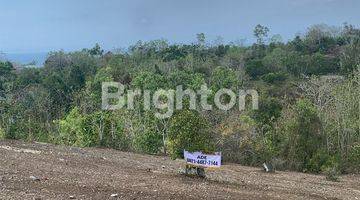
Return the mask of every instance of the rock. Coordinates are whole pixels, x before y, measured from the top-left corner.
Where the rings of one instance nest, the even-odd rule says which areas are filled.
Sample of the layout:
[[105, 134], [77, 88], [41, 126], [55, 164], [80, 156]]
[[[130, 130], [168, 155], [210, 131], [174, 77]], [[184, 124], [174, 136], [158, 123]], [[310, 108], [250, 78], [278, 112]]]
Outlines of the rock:
[[116, 198], [114, 197], [118, 197], [118, 196], [117, 192], [116, 194], [111, 194], [111, 197]]
[[178, 168], [178, 173], [184, 175], [186, 174], [186, 170], [182, 168], [180, 168], [179, 170]]
[[274, 168], [272, 164], [268, 163], [263, 163], [263, 167], [265, 172], [274, 172]]
[[76, 197], [74, 196], [69, 196], [69, 199], [76, 199]]
[[34, 176], [30, 176], [29, 178], [34, 181], [40, 181], [40, 178]]

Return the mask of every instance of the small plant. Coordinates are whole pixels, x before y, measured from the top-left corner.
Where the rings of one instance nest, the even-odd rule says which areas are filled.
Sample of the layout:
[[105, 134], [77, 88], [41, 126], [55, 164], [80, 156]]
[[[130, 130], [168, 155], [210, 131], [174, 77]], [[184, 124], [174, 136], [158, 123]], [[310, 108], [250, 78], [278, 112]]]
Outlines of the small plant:
[[326, 180], [335, 182], [339, 182], [339, 169], [338, 171], [337, 167], [333, 166], [334, 167], [329, 167], [325, 169]]
[[179, 171], [180, 174], [183, 174], [189, 176], [196, 176], [201, 178], [205, 178], [206, 177], [205, 170], [204, 168], [192, 166], [190, 165], [186, 165], [184, 170]]
[[360, 171], [360, 144], [354, 144], [351, 149], [350, 152], [350, 154], [347, 160], [348, 160], [347, 165], [348, 165], [347, 170], [350, 172], [359, 173]]
[[0, 126], [0, 139], [5, 139], [6, 137], [5, 132]]

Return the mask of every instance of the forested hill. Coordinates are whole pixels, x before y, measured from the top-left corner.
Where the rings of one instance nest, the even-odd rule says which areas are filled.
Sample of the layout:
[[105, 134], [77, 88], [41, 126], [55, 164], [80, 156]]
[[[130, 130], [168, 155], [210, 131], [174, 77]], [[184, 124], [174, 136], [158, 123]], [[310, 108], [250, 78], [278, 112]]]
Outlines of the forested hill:
[[[181, 156], [182, 150], [221, 151], [225, 162], [234, 162], [246, 165], [258, 165], [264, 161], [271, 162], [279, 169], [287, 169], [317, 173], [324, 172], [332, 176], [338, 173], [359, 172], [360, 156], [359, 104], [360, 100], [359, 82], [360, 76], [360, 29], [346, 24], [339, 28], [322, 25], [311, 26], [304, 35], [298, 36], [285, 43], [278, 36], [270, 37], [269, 28], [259, 25], [254, 28], [255, 43], [250, 46], [231, 44], [210, 44], [204, 34], [198, 34], [196, 44], [170, 44], [163, 40], [136, 43], [125, 52], [104, 52], [98, 44], [94, 48], [67, 53], [61, 51], [50, 53], [43, 68], [17, 68], [10, 62], [0, 62], [0, 137], [30, 141], [38, 141], [77, 146], [101, 146], [123, 150], [154, 154], [167, 154], [174, 158]], [[186, 105], [182, 110], [176, 110], [170, 118], [159, 119], [154, 116], [155, 109], [145, 110], [141, 101], [137, 99], [134, 110], [122, 109], [111, 111], [101, 109], [101, 84], [105, 81], [115, 81], [124, 84], [126, 90], [140, 88], [154, 91], [158, 89], [175, 89], [179, 84], [187, 88], [198, 89], [205, 84], [213, 91], [226, 88], [236, 91], [243, 88], [256, 90], [259, 94], [259, 110], [253, 110], [247, 106], [245, 110], [239, 110], [237, 106], [227, 111], [216, 109], [209, 111], [189, 109]]]

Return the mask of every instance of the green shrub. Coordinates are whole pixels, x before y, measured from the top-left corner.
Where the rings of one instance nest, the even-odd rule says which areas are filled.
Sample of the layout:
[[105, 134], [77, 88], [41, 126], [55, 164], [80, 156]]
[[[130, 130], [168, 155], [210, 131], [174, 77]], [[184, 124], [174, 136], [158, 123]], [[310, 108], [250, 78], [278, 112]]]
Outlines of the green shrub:
[[[80, 141], [76, 142], [79, 144], [82, 144], [82, 146], [107, 146], [107, 142], [105, 142], [104, 138], [106, 138], [106, 132], [109, 128], [107, 126], [106, 121], [107, 117], [103, 112], [99, 111], [100, 112], [95, 112], [89, 115], [84, 115], [81, 124], [82, 127], [83, 125], [82, 131], [78, 133]], [[101, 133], [102, 135], [102, 140], [100, 137]]]
[[266, 74], [270, 72], [268, 68], [267, 68], [263, 65], [262, 60], [258, 59], [254, 59], [256, 60], [251, 60], [247, 62], [245, 66], [245, 70], [248, 75], [254, 79], [262, 75]]
[[338, 169], [339, 167], [339, 160], [337, 156], [335, 155], [329, 155], [325, 150], [321, 149], [311, 158], [306, 167], [307, 171], [315, 173], [325, 172], [330, 171], [328, 170], [334, 168]]
[[88, 146], [89, 142], [85, 140], [85, 132], [84, 128], [83, 117], [80, 113], [77, 107], [74, 107], [70, 112], [65, 118], [65, 119], [59, 121], [60, 142], [61, 143], [65, 145], [76, 146]]
[[134, 145], [137, 151], [150, 154], [155, 154], [159, 153], [160, 149], [163, 145], [162, 140], [162, 135], [158, 132], [155, 130], [147, 130], [144, 132], [142, 132], [137, 135], [134, 140]]
[[[311, 160], [322, 146], [323, 141], [320, 130], [320, 121], [318, 117], [316, 108], [312, 104], [309, 100], [303, 99], [298, 101], [294, 107], [290, 112], [293, 113], [287, 117], [283, 123], [282, 133], [287, 135], [286, 144], [282, 150], [282, 155], [288, 160], [289, 168], [294, 169], [301, 171], [307, 171]], [[315, 166], [315, 169], [320, 168]]]
[[277, 72], [273, 73], [269, 73], [262, 76], [261, 79], [268, 83], [277, 83], [285, 81], [287, 77], [287, 74], [283, 72]]
[[119, 149], [127, 149], [129, 145], [129, 139], [125, 136], [124, 131], [124, 125], [119, 113], [116, 113], [104, 111], [98, 111], [88, 115], [80, 113], [78, 108], [76, 107], [70, 111], [70, 112], [64, 119], [59, 121], [59, 130], [60, 134], [59, 143], [72, 146], [88, 147], [91, 146], [101, 146], [114, 148]]
[[332, 73], [337, 72], [339, 71], [339, 67], [338, 60], [336, 57], [334, 59], [333, 57], [324, 55], [320, 53], [314, 53], [316, 54], [312, 54], [307, 61], [307, 74], [311, 74], [320, 75]]
[[214, 150], [214, 146], [210, 129], [207, 120], [196, 111], [190, 110], [182, 110], [177, 113], [171, 118], [169, 131], [168, 142], [169, 151], [172, 158], [182, 157], [184, 149], [188, 151], [195, 151], [210, 152]]
[[267, 98], [261, 98], [259, 102], [259, 109], [254, 111], [253, 112], [253, 117], [258, 124], [270, 124], [273, 122], [281, 116], [282, 107], [281, 103], [278, 99], [269, 97]]
[[326, 176], [326, 180], [337, 182], [339, 181], [339, 175], [340, 173], [337, 167], [333, 166], [335, 167], [328, 167], [324, 169], [325, 174]]
[[158, 121], [153, 112], [149, 111], [150, 112], [145, 112], [140, 116], [136, 115], [135, 119], [133, 119], [135, 124], [133, 125], [136, 126], [141, 127], [141, 128], [135, 131], [134, 130], [132, 144], [134, 149], [139, 152], [151, 154], [155, 154], [159, 153], [162, 147], [164, 146], [163, 141], [163, 137], [162, 133], [158, 131], [157, 127], [158, 125]]
[[6, 137], [5, 131], [0, 127], [0, 139], [5, 139]]
[[349, 172], [359, 173], [360, 171], [360, 144], [357, 144], [353, 145], [350, 151], [348, 159], [348, 165], [347, 167]]

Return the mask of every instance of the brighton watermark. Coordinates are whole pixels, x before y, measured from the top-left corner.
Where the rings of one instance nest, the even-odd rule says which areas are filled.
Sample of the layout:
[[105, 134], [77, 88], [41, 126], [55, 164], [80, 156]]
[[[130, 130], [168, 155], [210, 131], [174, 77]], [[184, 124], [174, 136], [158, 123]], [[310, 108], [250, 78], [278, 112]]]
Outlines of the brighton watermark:
[[[135, 105], [136, 99], [142, 100], [144, 110], [149, 110], [153, 108], [160, 111], [155, 113], [155, 116], [162, 119], [171, 117], [175, 110], [180, 110], [184, 108], [184, 100], [187, 99], [187, 105], [189, 109], [193, 109], [212, 110], [214, 106], [219, 109], [226, 111], [232, 109], [237, 104], [239, 110], [243, 110], [246, 108], [247, 96], [251, 97], [252, 109], [258, 109], [258, 102], [259, 96], [257, 91], [252, 89], [244, 90], [238, 90], [236, 94], [233, 90], [224, 88], [220, 89], [215, 92], [209, 89], [206, 85], [202, 85], [197, 91], [188, 88], [184, 89], [182, 85], [177, 86], [176, 89], [168, 89], [170, 90], [160, 89], [155, 91], [136, 89], [129, 89], [125, 90], [125, 86], [118, 82], [102, 82], [102, 109], [107, 110], [117, 110], [125, 107], [128, 109], [135, 109]], [[214, 103], [212, 105], [209, 101]]]

